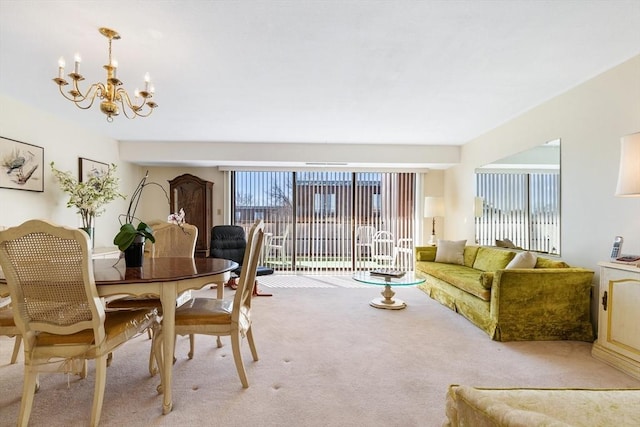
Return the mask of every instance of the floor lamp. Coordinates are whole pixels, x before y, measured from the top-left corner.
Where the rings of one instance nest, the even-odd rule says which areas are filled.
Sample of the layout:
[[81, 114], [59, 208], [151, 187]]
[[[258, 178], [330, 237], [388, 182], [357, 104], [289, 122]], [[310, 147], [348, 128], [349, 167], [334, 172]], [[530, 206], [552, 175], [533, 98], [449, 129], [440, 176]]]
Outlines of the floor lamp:
[[483, 216], [484, 212], [484, 198], [476, 196], [474, 199], [474, 207], [473, 207], [475, 223], [475, 244], [479, 244], [480, 239], [481, 227], [481, 220]]
[[442, 197], [425, 197], [424, 202], [424, 218], [432, 218], [432, 233], [430, 239], [427, 244], [432, 246], [436, 245], [437, 241], [435, 229], [435, 223], [436, 217], [444, 217], [444, 201]]

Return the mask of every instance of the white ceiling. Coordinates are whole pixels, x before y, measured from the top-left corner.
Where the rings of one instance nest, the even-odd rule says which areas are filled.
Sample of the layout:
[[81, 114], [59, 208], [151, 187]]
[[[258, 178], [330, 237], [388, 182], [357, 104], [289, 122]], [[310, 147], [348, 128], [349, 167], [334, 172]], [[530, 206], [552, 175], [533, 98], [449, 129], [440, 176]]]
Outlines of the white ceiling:
[[[640, 53], [640, 0], [590, 1], [542, 0], [526, 1], [289, 0], [259, 1], [242, 0], [122, 1], [0, 1], [0, 92], [60, 117], [122, 141], [179, 141], [460, 145], [559, 94]], [[155, 86], [158, 108], [150, 118], [129, 120], [121, 116], [108, 124], [97, 106], [83, 112], [62, 98], [52, 80], [57, 74], [57, 59], [64, 55], [68, 73], [75, 51], [82, 55], [81, 71], [89, 83], [105, 80], [103, 66], [107, 61], [107, 40], [96, 30], [103, 25], [117, 30], [123, 38], [113, 42], [113, 56], [119, 61], [118, 76], [129, 91], [142, 86], [142, 77], [148, 70]]]

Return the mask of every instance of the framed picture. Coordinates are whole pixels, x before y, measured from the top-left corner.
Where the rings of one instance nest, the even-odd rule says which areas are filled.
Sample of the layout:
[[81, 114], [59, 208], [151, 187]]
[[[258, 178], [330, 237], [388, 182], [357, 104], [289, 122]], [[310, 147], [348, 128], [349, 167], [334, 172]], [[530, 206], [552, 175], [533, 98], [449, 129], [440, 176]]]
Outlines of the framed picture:
[[44, 192], [44, 148], [30, 144], [3, 137], [0, 137], [0, 188], [5, 188], [39, 192]]
[[92, 176], [101, 176], [107, 173], [109, 168], [109, 165], [105, 163], [85, 158], [79, 157], [79, 182], [83, 182], [87, 180]]

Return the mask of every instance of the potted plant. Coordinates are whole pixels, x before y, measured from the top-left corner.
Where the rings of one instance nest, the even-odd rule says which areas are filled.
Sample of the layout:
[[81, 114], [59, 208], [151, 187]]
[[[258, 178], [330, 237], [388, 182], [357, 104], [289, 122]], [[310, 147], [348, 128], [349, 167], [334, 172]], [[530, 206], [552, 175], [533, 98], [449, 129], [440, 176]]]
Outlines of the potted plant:
[[[127, 213], [119, 216], [121, 226], [119, 231], [114, 238], [113, 242], [125, 255], [125, 261], [128, 267], [140, 267], [142, 264], [144, 243], [148, 240], [155, 244], [154, 232], [147, 224], [136, 217], [135, 214], [144, 188], [149, 185], [156, 185], [162, 189], [168, 202], [169, 200], [168, 195], [163, 187], [159, 184], [155, 182], [147, 182], [148, 174], [148, 170], [145, 175], [140, 181], [132, 195], [128, 207]], [[134, 221], [137, 221], [137, 225], [134, 225]]]
[[67, 203], [67, 207], [76, 207], [82, 219], [82, 229], [88, 233], [91, 239], [93, 245], [94, 218], [103, 214], [104, 210], [103, 206], [119, 197], [125, 198], [125, 196], [118, 191], [119, 179], [114, 175], [117, 168], [116, 164], [111, 163], [106, 172], [100, 172], [96, 171], [89, 176], [85, 181], [81, 182], [69, 171], [63, 171], [56, 169], [53, 160], [50, 164], [53, 175], [60, 184], [61, 189], [69, 195], [69, 199]]

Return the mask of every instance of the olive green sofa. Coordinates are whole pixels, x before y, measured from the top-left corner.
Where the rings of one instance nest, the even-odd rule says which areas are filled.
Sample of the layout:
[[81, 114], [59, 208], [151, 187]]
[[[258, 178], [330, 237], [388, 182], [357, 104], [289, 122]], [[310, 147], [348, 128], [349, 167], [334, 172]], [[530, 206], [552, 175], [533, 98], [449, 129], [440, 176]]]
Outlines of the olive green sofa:
[[582, 426], [615, 427], [640, 425], [640, 389], [555, 389], [533, 388], [488, 388], [459, 385], [451, 385], [448, 390], [446, 401], [446, 410], [447, 420], [443, 423], [443, 427], [462, 427], [466, 426], [481, 427], [511, 427], [534, 426], [559, 427]]
[[562, 261], [533, 256], [534, 268], [505, 269], [519, 252], [501, 248], [473, 246], [464, 246], [462, 256], [455, 262], [436, 262], [438, 247], [424, 246], [415, 248], [416, 259], [415, 266], [416, 275], [426, 280], [417, 286], [432, 298], [465, 317], [488, 334], [495, 341], [562, 340], [593, 341], [593, 329], [590, 319], [591, 294], [593, 271], [581, 268], [571, 267]]

